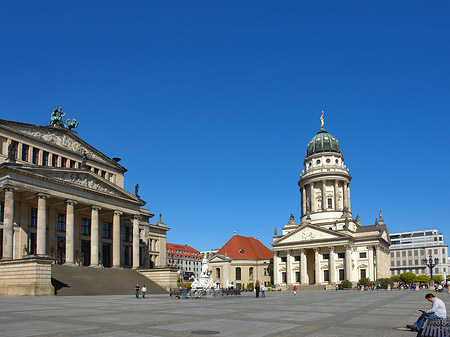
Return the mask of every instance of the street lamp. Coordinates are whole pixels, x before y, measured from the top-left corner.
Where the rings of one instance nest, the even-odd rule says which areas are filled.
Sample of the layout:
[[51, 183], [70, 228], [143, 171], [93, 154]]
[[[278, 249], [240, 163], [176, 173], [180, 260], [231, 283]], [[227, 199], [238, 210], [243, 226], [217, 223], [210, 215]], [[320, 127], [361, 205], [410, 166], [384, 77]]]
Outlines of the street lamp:
[[427, 258], [423, 258], [423, 262], [430, 270], [431, 280], [431, 284], [433, 284], [434, 283], [433, 278], [433, 267], [439, 263], [439, 259], [438, 258], [434, 258], [433, 260], [433, 256], [430, 253], [428, 260]]

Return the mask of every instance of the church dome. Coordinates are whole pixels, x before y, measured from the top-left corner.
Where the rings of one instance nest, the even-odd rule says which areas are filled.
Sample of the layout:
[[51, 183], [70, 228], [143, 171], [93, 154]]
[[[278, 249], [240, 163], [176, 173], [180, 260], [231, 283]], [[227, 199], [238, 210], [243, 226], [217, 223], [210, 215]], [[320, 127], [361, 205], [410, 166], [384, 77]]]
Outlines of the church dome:
[[317, 153], [326, 152], [332, 152], [341, 153], [338, 140], [330, 134], [322, 127], [318, 132], [312, 139], [309, 143], [307, 147], [307, 156]]

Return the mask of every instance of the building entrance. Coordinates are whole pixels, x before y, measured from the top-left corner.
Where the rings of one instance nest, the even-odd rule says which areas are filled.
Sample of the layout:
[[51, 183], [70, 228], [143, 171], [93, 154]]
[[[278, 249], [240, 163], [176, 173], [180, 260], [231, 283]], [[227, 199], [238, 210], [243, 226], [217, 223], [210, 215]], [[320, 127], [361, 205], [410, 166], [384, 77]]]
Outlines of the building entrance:
[[104, 267], [110, 268], [111, 266], [111, 244], [109, 243], [103, 243], [102, 254], [102, 263]]
[[90, 241], [86, 240], [82, 240], [81, 243], [81, 262], [83, 266], [90, 266]]
[[307, 270], [307, 283], [311, 285], [315, 284], [315, 267], [314, 269], [315, 263], [315, 255], [313, 250], [312, 249], [308, 249], [306, 250]]

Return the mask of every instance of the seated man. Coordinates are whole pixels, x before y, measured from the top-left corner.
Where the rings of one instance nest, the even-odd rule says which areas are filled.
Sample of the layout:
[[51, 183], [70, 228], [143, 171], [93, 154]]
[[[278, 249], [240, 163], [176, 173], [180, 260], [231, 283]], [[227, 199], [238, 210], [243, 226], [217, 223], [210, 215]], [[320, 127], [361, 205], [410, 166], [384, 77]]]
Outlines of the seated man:
[[406, 327], [411, 329], [413, 331], [421, 331], [424, 324], [427, 319], [432, 318], [446, 318], [446, 307], [444, 302], [440, 299], [436, 297], [431, 293], [425, 294], [425, 299], [432, 303], [431, 309], [427, 310], [419, 310], [423, 312], [423, 313], [417, 320], [413, 325], [407, 325]]

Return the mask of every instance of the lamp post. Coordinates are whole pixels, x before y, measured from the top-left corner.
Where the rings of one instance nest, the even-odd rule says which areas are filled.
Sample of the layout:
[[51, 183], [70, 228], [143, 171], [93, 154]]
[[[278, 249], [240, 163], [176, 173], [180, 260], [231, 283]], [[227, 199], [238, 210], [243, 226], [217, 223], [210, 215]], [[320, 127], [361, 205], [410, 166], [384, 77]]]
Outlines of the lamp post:
[[435, 284], [434, 283], [433, 276], [433, 267], [439, 263], [439, 259], [438, 258], [434, 258], [433, 260], [433, 256], [430, 254], [428, 259], [426, 258], [423, 259], [423, 262], [430, 270], [431, 285]]

